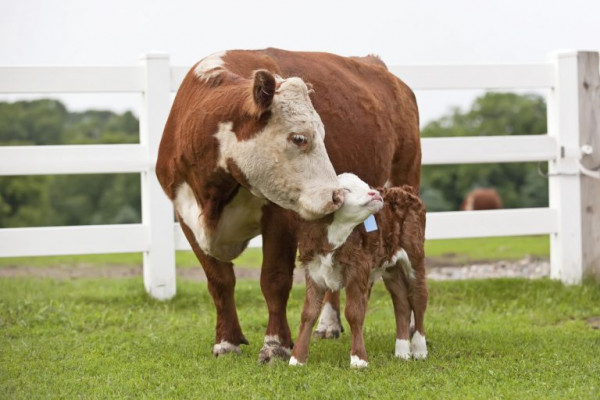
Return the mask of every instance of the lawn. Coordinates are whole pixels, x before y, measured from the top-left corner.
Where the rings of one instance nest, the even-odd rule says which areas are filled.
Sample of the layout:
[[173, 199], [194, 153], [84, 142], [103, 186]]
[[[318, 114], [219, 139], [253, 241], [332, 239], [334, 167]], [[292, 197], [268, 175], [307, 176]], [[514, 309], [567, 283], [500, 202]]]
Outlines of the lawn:
[[[345, 399], [349, 398], [402, 399], [490, 398], [531, 399], [549, 398], [600, 399], [600, 331], [593, 328], [587, 321], [600, 315], [600, 286], [590, 284], [568, 287], [551, 280], [503, 280], [430, 282], [430, 303], [426, 319], [430, 356], [425, 362], [401, 361], [393, 358], [394, 326], [391, 302], [381, 282], [375, 285], [365, 326], [365, 338], [370, 357], [369, 370], [350, 370], [349, 365], [349, 333], [334, 341], [312, 341], [308, 366], [292, 369], [284, 363], [265, 366], [258, 365], [257, 358], [266, 325], [266, 310], [257, 281], [238, 281], [236, 293], [241, 323], [251, 345], [243, 347], [243, 355], [214, 359], [210, 353], [214, 333], [215, 315], [205, 284], [179, 280], [177, 298], [167, 302], [154, 301], [144, 293], [141, 278], [56, 280], [35, 278], [0, 278], [0, 398], [20, 399], [45, 398], [164, 398], [219, 399], [256, 398]], [[298, 284], [292, 291], [288, 312], [293, 334], [297, 334], [304, 287]]]

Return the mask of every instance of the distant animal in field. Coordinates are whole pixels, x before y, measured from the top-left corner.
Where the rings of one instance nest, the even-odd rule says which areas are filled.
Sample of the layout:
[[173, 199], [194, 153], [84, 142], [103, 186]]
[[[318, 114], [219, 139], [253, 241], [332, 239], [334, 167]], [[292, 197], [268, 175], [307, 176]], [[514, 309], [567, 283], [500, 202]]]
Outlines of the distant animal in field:
[[460, 210], [465, 211], [478, 210], [482, 210], [503, 209], [503, 203], [501, 198], [495, 189], [491, 188], [478, 188], [471, 191], [465, 198], [461, 205]]
[[[306, 271], [306, 296], [301, 318], [300, 330], [289, 365], [304, 365], [307, 361], [311, 332], [319, 313], [326, 290], [338, 291], [344, 287], [346, 291], [345, 315], [351, 329], [352, 345], [350, 360], [350, 367], [363, 368], [369, 366], [362, 331], [372, 284], [381, 277], [392, 298], [395, 313], [396, 325], [395, 356], [402, 359], [426, 359], [427, 353], [424, 326], [424, 318], [428, 297], [424, 261], [425, 207], [411, 186], [372, 189], [355, 175], [346, 173], [339, 175], [340, 186], [346, 191], [344, 203], [334, 214], [316, 221], [306, 221], [301, 223], [298, 235], [300, 260]], [[367, 229], [361, 223], [370, 216], [375, 218], [376, 229]], [[410, 328], [411, 313], [414, 313], [415, 329], [411, 339]]]

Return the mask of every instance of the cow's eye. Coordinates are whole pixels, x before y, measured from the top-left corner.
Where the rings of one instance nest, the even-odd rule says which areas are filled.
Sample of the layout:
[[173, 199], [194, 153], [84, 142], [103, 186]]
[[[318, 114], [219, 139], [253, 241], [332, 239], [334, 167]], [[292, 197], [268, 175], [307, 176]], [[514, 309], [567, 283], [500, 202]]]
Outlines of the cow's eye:
[[308, 139], [305, 135], [299, 134], [290, 134], [289, 138], [288, 139], [294, 144], [299, 147], [303, 147], [304, 146], [308, 143]]

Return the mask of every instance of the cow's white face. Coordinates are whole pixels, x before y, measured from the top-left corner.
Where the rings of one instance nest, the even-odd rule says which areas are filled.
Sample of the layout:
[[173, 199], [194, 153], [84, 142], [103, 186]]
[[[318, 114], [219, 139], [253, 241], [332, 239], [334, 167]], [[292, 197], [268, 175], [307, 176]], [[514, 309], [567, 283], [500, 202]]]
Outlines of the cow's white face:
[[[316, 219], [337, 210], [343, 201], [343, 194], [325, 148], [324, 141], [325, 133], [323, 123], [312, 105], [306, 84], [299, 78], [290, 78], [283, 80], [279, 80], [277, 89], [269, 102], [268, 109], [270, 116], [265, 127], [250, 139], [238, 140], [231, 122], [221, 123], [215, 136], [219, 140], [220, 148], [219, 166], [227, 170], [229, 160], [233, 161], [243, 174], [249, 189], [256, 196], [266, 198], [284, 208], [298, 212], [304, 219]], [[261, 96], [261, 89], [256, 87], [257, 83], [255, 78], [254, 97]]]

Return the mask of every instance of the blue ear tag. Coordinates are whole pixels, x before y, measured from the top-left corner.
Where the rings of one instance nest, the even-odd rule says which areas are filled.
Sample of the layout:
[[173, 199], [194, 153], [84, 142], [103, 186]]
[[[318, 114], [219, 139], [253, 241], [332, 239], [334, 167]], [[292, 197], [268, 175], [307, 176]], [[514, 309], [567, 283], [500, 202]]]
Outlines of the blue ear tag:
[[365, 225], [366, 232], [371, 232], [377, 230], [378, 228], [374, 215], [370, 215], [364, 222], [364, 227]]

